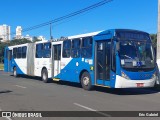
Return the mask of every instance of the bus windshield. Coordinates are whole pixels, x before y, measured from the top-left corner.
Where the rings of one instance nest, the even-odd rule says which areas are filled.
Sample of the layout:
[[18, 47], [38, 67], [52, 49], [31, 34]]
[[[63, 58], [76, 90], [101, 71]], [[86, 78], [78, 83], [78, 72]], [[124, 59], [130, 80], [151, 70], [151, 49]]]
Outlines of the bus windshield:
[[121, 65], [124, 68], [142, 68], [140, 69], [145, 68], [154, 68], [155, 66], [155, 59], [153, 50], [152, 45], [151, 43], [146, 42], [130, 41], [120, 41], [119, 44], [119, 53]]

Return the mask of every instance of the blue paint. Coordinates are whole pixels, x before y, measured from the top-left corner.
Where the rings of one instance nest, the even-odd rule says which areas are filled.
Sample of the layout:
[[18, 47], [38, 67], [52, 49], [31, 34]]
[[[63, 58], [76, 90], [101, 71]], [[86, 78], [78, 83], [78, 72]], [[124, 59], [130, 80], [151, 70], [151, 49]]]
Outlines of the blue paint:
[[24, 75], [26, 73], [23, 73], [19, 66], [13, 58], [12, 61], [12, 72], [15, 66], [16, 68], [16, 70], [17, 74], [21, 74]]
[[7, 54], [7, 50], [9, 50], [8, 47], [5, 47], [4, 54], [4, 70], [5, 72], [9, 72], [8, 67], [8, 63]]
[[151, 79], [153, 75], [156, 71], [156, 67], [154, 70], [147, 72], [130, 72], [123, 69], [120, 70], [125, 73], [131, 80], [146, 80]]
[[111, 70], [110, 73], [110, 82], [109, 86], [112, 88], [116, 87], [115, 86], [116, 78], [116, 73]]
[[8, 60], [9, 50], [9, 48], [7, 47], [5, 47], [4, 54], [4, 71], [7, 72], [11, 72], [12, 70], [12, 66], [11, 68], [12, 63], [12, 59]]
[[[79, 81], [81, 71], [86, 70], [84, 71], [88, 71], [91, 77], [92, 84], [93, 82], [94, 84], [94, 79], [93, 75], [94, 77], [93, 71], [90, 70], [90, 67], [94, 65], [92, 63], [91, 65], [86, 61], [91, 60], [93, 59], [86, 58], [85, 57], [83, 62], [82, 59], [83, 58], [73, 58], [60, 72], [57, 76], [54, 76], [54, 78], [60, 78], [60, 79], [65, 81], [78, 82], [79, 84], [80, 80]], [[76, 66], [76, 63], [78, 63], [78, 66]]]
[[104, 80], [99, 80], [99, 79], [96, 81], [98, 85], [104, 85]]

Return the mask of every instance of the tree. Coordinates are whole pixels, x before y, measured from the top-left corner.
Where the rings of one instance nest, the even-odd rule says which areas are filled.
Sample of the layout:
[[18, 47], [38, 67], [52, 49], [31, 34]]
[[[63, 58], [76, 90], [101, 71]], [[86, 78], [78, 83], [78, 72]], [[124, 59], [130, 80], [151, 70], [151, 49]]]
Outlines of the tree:
[[156, 50], [157, 44], [157, 34], [152, 34], [150, 35], [152, 40], [153, 46]]
[[32, 43], [33, 42], [42, 41], [40, 40], [35, 36], [34, 35]]
[[15, 45], [23, 44], [27, 43], [31, 43], [31, 41], [24, 38], [22, 39], [15, 39], [10, 41], [10, 46]]

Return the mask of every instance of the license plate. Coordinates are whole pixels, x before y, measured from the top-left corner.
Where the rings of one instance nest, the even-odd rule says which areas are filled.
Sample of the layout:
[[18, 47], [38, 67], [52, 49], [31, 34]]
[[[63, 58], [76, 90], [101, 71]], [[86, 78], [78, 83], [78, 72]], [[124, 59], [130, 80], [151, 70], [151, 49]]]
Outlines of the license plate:
[[137, 85], [137, 87], [144, 87], [144, 83], [136, 83]]

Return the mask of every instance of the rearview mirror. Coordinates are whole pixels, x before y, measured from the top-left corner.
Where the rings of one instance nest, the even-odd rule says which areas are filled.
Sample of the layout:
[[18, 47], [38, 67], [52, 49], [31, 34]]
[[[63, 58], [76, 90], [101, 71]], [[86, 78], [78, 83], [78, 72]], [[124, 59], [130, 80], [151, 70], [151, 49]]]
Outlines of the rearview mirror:
[[98, 50], [103, 50], [103, 43], [99, 43], [98, 46]]
[[120, 48], [120, 43], [118, 41], [116, 44], [116, 50], [118, 51]]

